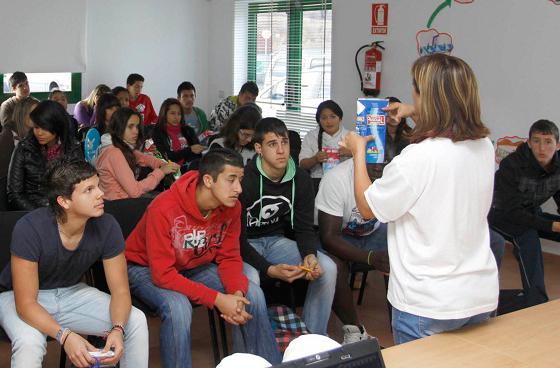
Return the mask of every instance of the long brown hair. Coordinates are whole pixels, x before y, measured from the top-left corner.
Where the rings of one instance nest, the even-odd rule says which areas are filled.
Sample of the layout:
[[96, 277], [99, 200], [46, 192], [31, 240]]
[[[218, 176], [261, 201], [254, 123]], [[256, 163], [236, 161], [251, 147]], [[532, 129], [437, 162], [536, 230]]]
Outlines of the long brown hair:
[[129, 166], [134, 173], [136, 172], [137, 163], [133, 151], [140, 148], [143, 143], [142, 125], [140, 122], [139, 127], [138, 138], [135, 146], [132, 148], [124, 141], [123, 136], [131, 116], [136, 115], [141, 122], [141, 114], [130, 108], [124, 107], [118, 109], [112, 116], [109, 125], [109, 131], [112, 140], [112, 144], [122, 152]]
[[455, 142], [486, 137], [491, 133], [481, 120], [480, 101], [476, 78], [471, 68], [460, 58], [443, 54], [435, 54], [421, 57], [414, 62], [412, 69], [413, 87], [421, 99], [417, 110], [418, 117], [412, 135], [412, 142], [419, 142], [427, 138], [442, 137], [448, 138]]

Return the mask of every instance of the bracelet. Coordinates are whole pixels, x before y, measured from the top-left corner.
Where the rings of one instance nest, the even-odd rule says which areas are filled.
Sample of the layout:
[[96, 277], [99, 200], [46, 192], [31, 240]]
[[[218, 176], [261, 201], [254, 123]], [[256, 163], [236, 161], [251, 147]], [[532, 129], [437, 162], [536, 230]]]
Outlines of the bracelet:
[[65, 343], [72, 332], [72, 331], [68, 329], [68, 332], [64, 338], [62, 342], [61, 346], [64, 347]]
[[371, 250], [368, 252], [367, 263], [370, 267], [371, 265], [371, 257], [373, 253], [373, 251]]
[[113, 331], [114, 330], [119, 330], [122, 334], [122, 335], [124, 339], [125, 333], [125, 331], [123, 326], [119, 324], [116, 324], [112, 326], [112, 327], [109, 331], [109, 333]]
[[62, 338], [66, 333], [70, 331], [68, 328], [61, 327], [58, 331], [55, 337], [56, 341], [60, 344], [62, 345]]

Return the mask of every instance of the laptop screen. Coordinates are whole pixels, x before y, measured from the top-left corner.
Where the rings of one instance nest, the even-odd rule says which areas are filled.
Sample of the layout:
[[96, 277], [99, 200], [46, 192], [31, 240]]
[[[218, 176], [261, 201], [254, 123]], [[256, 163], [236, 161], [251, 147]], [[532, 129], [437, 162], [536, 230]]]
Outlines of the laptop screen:
[[323, 352], [299, 359], [272, 366], [275, 368], [329, 368], [333, 367], [362, 368], [385, 368], [377, 339], [371, 339], [345, 345], [339, 348]]

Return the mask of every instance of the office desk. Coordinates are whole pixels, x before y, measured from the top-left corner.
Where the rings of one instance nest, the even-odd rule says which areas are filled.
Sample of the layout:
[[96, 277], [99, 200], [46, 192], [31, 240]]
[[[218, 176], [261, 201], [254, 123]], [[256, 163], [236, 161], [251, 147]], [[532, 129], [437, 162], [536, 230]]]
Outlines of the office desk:
[[438, 368], [472, 367], [483, 368], [499, 368], [503, 367], [516, 368], [543, 368], [560, 367], [560, 299], [495, 318], [484, 324], [469, 327], [458, 331], [439, 334], [383, 350], [382, 354], [387, 368], [419, 368], [423, 367]]

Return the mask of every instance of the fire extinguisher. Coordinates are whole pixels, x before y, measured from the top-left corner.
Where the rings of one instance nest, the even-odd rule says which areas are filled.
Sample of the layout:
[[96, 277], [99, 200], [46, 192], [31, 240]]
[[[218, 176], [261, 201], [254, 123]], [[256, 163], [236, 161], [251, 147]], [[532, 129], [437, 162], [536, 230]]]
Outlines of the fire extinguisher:
[[[382, 52], [385, 48], [380, 44], [384, 41], [375, 41], [375, 42], [361, 46], [357, 51], [355, 55], [355, 63], [360, 79], [360, 88], [365, 96], [371, 96], [375, 97], [379, 95], [381, 87], [381, 72]], [[361, 71], [358, 61], [358, 56], [362, 49], [370, 47], [365, 53], [364, 72]]]

